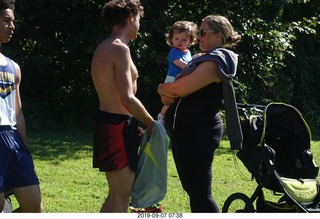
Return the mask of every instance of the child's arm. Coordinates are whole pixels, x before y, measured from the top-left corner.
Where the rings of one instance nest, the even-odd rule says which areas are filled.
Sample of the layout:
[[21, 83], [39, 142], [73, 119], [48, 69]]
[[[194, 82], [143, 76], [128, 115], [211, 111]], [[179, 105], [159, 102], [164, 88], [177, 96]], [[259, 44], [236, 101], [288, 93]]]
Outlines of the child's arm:
[[198, 53], [192, 56], [192, 60], [193, 60], [205, 54], [206, 53], [201, 52], [203, 53]]
[[188, 63], [180, 59], [177, 59], [172, 62], [181, 69], [182, 69], [187, 66]]

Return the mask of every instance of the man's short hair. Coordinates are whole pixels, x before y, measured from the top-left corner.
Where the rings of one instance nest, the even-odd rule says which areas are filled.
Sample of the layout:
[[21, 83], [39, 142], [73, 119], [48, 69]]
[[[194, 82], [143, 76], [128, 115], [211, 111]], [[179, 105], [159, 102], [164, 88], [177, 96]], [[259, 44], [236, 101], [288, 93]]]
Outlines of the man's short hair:
[[0, 0], [0, 10], [5, 9], [11, 9], [13, 12], [15, 8], [15, 0]]

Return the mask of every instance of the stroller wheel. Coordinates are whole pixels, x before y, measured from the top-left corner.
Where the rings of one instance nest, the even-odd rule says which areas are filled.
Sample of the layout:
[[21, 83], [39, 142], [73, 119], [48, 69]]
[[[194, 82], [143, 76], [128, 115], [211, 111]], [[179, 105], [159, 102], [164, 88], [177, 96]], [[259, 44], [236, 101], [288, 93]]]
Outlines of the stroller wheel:
[[285, 202], [287, 201], [287, 199], [285, 195], [283, 195], [278, 201], [278, 203]]
[[223, 206], [222, 211], [224, 213], [233, 212], [240, 213], [251, 212], [255, 212], [255, 210], [253, 204], [248, 196], [242, 193], [234, 193], [228, 197]]

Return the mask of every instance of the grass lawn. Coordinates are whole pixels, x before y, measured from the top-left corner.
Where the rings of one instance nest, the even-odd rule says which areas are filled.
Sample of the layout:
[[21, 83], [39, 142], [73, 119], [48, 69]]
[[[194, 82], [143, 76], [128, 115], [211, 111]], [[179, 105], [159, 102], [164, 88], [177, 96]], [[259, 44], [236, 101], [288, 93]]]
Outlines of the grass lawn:
[[[99, 212], [101, 205], [106, 197], [108, 189], [104, 173], [100, 173], [97, 169], [92, 169], [92, 140], [91, 133], [87, 132], [41, 132], [37, 133], [29, 133], [29, 147], [32, 152], [37, 173], [40, 179], [44, 212], [49, 213], [92, 213]], [[251, 175], [236, 156], [230, 149], [228, 141], [223, 141], [221, 147], [217, 150], [213, 166], [213, 184], [212, 189], [214, 197], [221, 208], [228, 196], [236, 192], [241, 192], [251, 196], [257, 186], [256, 182], [251, 180]], [[182, 189], [175, 167], [172, 156], [171, 150], [169, 150], [168, 157], [168, 189], [167, 194], [162, 203], [165, 212], [190, 212], [187, 195]], [[320, 142], [312, 142], [311, 148], [316, 163], [320, 164]], [[266, 194], [267, 198], [274, 199], [273, 194]], [[13, 198], [13, 204], [16, 205], [16, 201]]]

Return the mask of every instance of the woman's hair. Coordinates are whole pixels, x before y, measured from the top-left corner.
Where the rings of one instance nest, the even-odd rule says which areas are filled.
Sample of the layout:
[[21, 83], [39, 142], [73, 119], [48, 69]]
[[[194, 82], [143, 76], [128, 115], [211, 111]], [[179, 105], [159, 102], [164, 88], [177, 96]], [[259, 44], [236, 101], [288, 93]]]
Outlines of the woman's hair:
[[189, 35], [190, 39], [189, 47], [197, 42], [197, 37], [198, 27], [196, 23], [188, 21], [176, 21], [170, 29], [169, 33], [166, 34], [166, 42], [169, 46], [173, 47], [172, 40], [175, 33], [180, 33], [185, 32]]
[[0, 10], [5, 9], [11, 9], [13, 12], [15, 8], [15, 0], [0, 0]]
[[235, 32], [233, 27], [227, 18], [223, 16], [217, 15], [209, 15], [203, 19], [204, 23], [205, 21], [211, 29], [212, 30], [218, 32], [216, 33], [221, 32], [223, 36], [223, 45], [226, 47], [233, 47], [237, 45], [241, 40], [241, 35], [236, 32]]
[[127, 23], [127, 18], [129, 17], [130, 13], [133, 13], [136, 18], [138, 16], [143, 17], [144, 13], [144, 9], [140, 1], [141, 0], [112, 0], [107, 3], [106, 2], [103, 8], [103, 18], [107, 25], [109, 25], [112, 27], [115, 25], [119, 25], [120, 27], [124, 27]]

